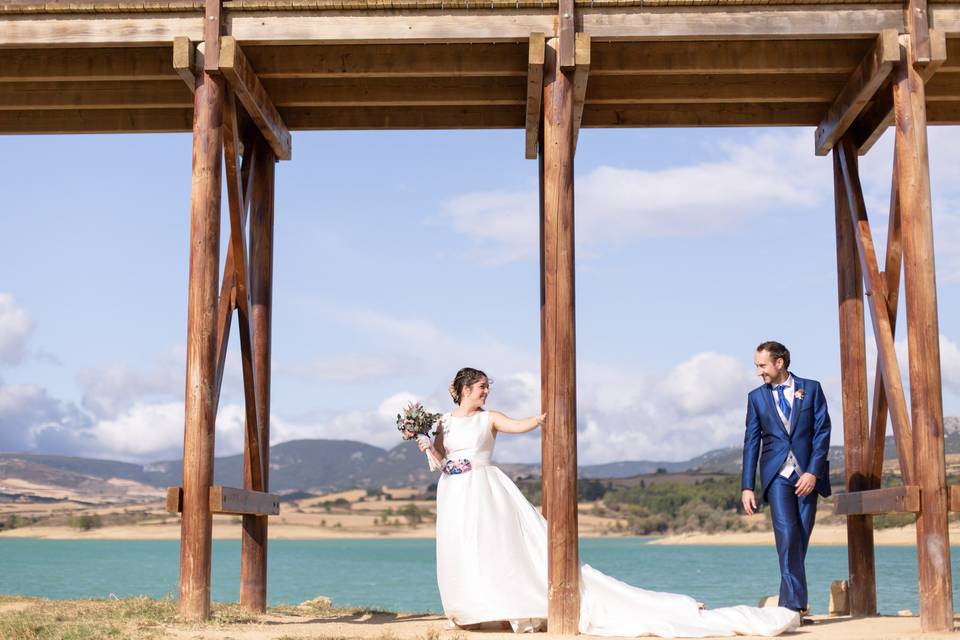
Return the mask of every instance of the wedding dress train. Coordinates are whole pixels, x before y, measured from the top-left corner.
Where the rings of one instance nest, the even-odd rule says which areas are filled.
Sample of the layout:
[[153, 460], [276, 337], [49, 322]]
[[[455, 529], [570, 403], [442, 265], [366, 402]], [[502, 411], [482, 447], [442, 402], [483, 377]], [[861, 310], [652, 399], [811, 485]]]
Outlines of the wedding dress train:
[[[515, 631], [534, 630], [547, 615], [547, 544], [546, 521], [505, 474], [490, 463], [494, 440], [486, 410], [467, 417], [444, 416], [444, 444], [451, 473], [443, 473], [437, 489], [437, 565], [438, 583], [445, 615], [454, 623], [462, 625], [493, 621], [510, 621]], [[693, 597], [652, 591], [632, 586], [582, 564], [580, 576], [580, 632], [589, 635], [684, 637], [727, 636], [736, 634], [773, 636], [800, 626], [799, 614], [788, 609], [739, 606], [702, 611]]]

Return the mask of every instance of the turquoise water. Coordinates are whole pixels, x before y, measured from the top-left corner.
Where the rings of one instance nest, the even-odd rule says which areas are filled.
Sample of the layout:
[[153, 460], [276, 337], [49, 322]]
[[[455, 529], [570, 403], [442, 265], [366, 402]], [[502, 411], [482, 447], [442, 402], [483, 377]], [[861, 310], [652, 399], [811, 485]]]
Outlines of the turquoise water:
[[[335, 606], [363, 606], [405, 611], [438, 612], [442, 610], [436, 584], [434, 540], [362, 540], [270, 541], [268, 593], [270, 604], [297, 603], [323, 594], [332, 598]], [[145, 595], [156, 597], [177, 593], [179, 541], [35, 540], [0, 538], [0, 593], [62, 598], [94, 598]], [[774, 547], [692, 546], [660, 546], [639, 538], [582, 539], [580, 560], [629, 583], [651, 589], [689, 594], [711, 607], [739, 604], [755, 604], [761, 596], [778, 592], [778, 572]], [[877, 547], [878, 605], [881, 612], [891, 613], [901, 609], [918, 610], [916, 553], [913, 547]], [[846, 548], [815, 546], [809, 550], [807, 566], [812, 609], [825, 613], [830, 581], [847, 577]], [[212, 598], [217, 601], [238, 601], [240, 541], [214, 541]], [[955, 575], [958, 567], [960, 548], [954, 547], [952, 555]]]

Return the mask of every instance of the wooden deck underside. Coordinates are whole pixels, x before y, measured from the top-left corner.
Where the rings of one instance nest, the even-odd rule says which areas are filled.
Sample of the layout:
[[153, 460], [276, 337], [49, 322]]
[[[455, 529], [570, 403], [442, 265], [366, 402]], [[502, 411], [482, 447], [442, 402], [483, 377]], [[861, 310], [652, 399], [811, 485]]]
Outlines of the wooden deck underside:
[[[591, 8], [578, 6], [579, 27], [592, 37], [591, 61], [582, 121], [582, 127], [817, 126], [883, 29], [904, 30], [900, 5], [806, 5]], [[290, 130], [525, 128], [529, 37], [532, 32], [554, 33], [555, 9], [440, 11], [227, 11], [225, 30], [236, 38]], [[193, 95], [172, 68], [174, 37], [202, 40], [202, 12], [16, 14], [14, 4], [0, 8], [0, 133], [137, 132], [191, 131]], [[927, 84], [929, 124], [960, 124], [960, 3], [930, 4], [931, 27], [947, 35], [947, 60]]]

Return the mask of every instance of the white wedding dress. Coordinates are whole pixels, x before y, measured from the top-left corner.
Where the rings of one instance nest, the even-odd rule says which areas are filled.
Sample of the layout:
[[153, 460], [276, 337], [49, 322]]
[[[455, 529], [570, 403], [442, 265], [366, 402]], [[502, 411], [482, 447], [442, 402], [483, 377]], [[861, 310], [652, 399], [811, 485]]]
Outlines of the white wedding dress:
[[[443, 416], [443, 442], [449, 462], [469, 460], [470, 469], [454, 474], [443, 473], [437, 489], [437, 575], [443, 608], [450, 622], [463, 625], [494, 621], [510, 621], [515, 631], [535, 630], [547, 616], [547, 534], [545, 519], [504, 473], [490, 462], [495, 439], [485, 410], [468, 417]], [[689, 596], [650, 591], [629, 585], [582, 564], [580, 584], [581, 602], [579, 629], [584, 634], [614, 636], [707, 637], [739, 634], [773, 636], [800, 626], [798, 613], [784, 608], [758, 608], [745, 606], [700, 610], [696, 601]]]

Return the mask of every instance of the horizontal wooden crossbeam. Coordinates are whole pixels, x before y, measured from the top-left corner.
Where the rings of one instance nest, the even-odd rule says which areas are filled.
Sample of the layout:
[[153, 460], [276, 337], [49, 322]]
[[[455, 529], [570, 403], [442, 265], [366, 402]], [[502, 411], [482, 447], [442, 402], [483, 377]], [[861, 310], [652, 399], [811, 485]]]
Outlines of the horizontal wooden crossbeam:
[[237, 43], [236, 39], [230, 36], [221, 37], [219, 57], [219, 69], [229, 82], [238, 98], [251, 118], [256, 124], [278, 159], [287, 160], [291, 159], [291, 135], [286, 125], [275, 107], [273, 102]]
[[[216, 485], [209, 488], [209, 501], [211, 513], [220, 514], [249, 515], [259, 515], [264, 516], [279, 515], [279, 496], [272, 494]], [[166, 511], [172, 513], [182, 512], [183, 504], [183, 490], [181, 486], [168, 487], [166, 501]]]
[[891, 71], [894, 64], [900, 60], [900, 47], [897, 30], [887, 29], [879, 35], [874, 46], [854, 72], [832, 105], [815, 133], [815, 149], [817, 155], [826, 155], [840, 139], [866, 105], [871, 100]]
[[839, 515], [879, 515], [893, 513], [918, 513], [920, 509], [920, 488], [916, 486], [903, 486], [890, 488], [837, 494], [834, 498], [834, 514]]

